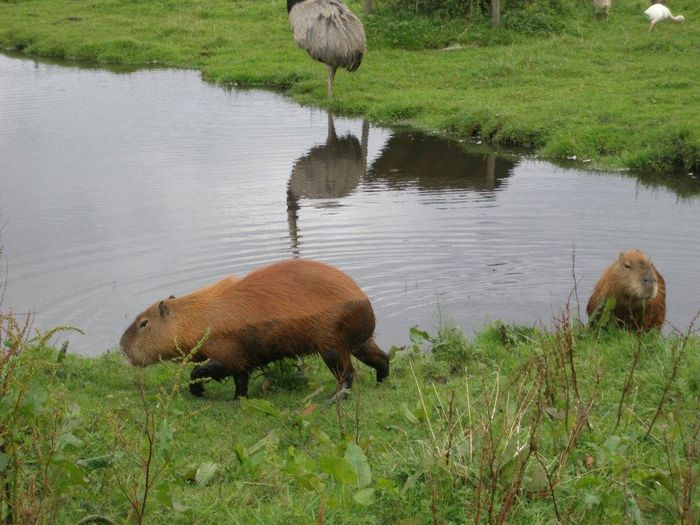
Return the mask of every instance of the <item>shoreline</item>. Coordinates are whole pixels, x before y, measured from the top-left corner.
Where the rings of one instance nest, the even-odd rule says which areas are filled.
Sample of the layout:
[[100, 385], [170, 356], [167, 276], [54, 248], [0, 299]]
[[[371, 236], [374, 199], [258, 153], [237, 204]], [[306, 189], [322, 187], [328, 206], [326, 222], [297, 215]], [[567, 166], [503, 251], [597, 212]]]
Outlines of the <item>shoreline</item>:
[[[341, 115], [366, 118], [377, 125], [414, 127], [422, 131], [467, 140], [481, 140], [502, 148], [526, 148], [542, 159], [555, 162], [573, 158], [591, 161], [576, 165], [600, 171], [626, 171], [649, 173], [696, 173], [700, 159], [700, 125], [689, 110], [695, 98], [693, 86], [700, 82], [700, 74], [692, 65], [698, 52], [693, 42], [699, 31], [689, 24], [681, 27], [669, 24], [652, 36], [630, 8], [621, 8], [604, 26], [584, 9], [573, 12], [580, 33], [530, 36], [504, 31], [494, 33], [511, 44], [475, 44], [450, 51], [430, 49], [409, 50], [383, 46], [386, 12], [362, 18], [368, 27], [369, 52], [359, 71], [352, 74], [338, 73], [336, 98], [330, 103], [325, 99], [325, 68], [294, 46], [283, 6], [244, 1], [228, 11], [224, 2], [213, 2], [210, 9], [175, 1], [170, 10], [151, 5], [141, 14], [132, 6], [86, 8], [69, 2], [37, 1], [23, 4], [0, 5], [0, 45], [23, 54], [74, 60], [94, 64], [126, 64], [199, 70], [204, 80], [225, 86], [276, 88], [300, 104], [324, 108]], [[622, 30], [627, 40], [621, 44], [616, 36]], [[673, 76], [668, 76], [668, 62], [674, 62]]]

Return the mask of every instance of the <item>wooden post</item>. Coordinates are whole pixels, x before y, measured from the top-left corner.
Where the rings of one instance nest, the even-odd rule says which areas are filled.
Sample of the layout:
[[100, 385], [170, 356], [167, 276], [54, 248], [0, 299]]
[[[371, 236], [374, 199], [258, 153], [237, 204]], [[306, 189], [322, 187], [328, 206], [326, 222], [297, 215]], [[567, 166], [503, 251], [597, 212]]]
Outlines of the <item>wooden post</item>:
[[372, 0], [363, 0], [363, 2], [362, 2], [364, 14], [368, 15], [369, 14], [373, 11], [373, 4]]
[[491, 0], [491, 4], [492, 26], [497, 28], [500, 24], [500, 0]]

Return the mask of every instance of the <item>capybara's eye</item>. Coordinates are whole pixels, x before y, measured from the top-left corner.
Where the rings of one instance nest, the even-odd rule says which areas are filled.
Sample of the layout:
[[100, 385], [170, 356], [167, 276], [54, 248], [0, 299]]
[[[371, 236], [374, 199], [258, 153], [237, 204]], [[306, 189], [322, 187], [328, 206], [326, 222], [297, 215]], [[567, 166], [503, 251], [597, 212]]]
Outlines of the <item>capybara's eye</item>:
[[145, 328], [148, 324], [148, 320], [146, 319], [144, 319], [140, 322], [139, 327], [140, 328]]
[[627, 262], [624, 263], [625, 268], [630, 269], [631, 269], [631, 264]]

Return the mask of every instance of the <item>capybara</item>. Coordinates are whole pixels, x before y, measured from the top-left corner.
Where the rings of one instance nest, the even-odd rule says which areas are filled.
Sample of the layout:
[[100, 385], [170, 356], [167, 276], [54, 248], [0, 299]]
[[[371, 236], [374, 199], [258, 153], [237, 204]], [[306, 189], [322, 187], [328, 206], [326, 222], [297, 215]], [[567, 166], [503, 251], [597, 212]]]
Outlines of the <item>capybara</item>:
[[646, 254], [639, 250], [629, 250], [620, 253], [616, 261], [604, 271], [597, 283], [587, 305], [587, 312], [589, 316], [589, 324], [594, 311], [598, 315], [602, 312], [608, 299], [615, 299], [611, 317], [617, 325], [630, 329], [645, 330], [662, 327], [665, 317], [665, 282]]
[[199, 395], [203, 392], [201, 378], [221, 379], [233, 375], [237, 397], [247, 395], [249, 374], [255, 369], [277, 360], [318, 353], [338, 380], [339, 389], [351, 387], [354, 377], [351, 355], [375, 369], [377, 381], [382, 381], [389, 373], [389, 358], [374, 342], [375, 316], [368, 297], [348, 275], [333, 267], [320, 262], [295, 259], [275, 263], [253, 271], [241, 279], [228, 278], [178, 298], [170, 298], [156, 303], [137, 316], [119, 341], [121, 350], [133, 366], [145, 366], [166, 359], [179, 357], [178, 348], [187, 350], [194, 347], [209, 332], [195, 359], [211, 361], [192, 370], [192, 379], [201, 380], [191, 385], [192, 394]]

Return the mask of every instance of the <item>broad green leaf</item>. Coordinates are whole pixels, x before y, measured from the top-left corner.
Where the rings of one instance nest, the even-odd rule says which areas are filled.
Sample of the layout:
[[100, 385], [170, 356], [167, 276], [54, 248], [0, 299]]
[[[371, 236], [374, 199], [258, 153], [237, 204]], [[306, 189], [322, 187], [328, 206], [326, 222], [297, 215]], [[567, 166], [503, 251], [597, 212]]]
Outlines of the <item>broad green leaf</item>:
[[668, 474], [661, 471], [657, 471], [643, 478], [642, 481], [651, 481], [657, 483], [673, 494], [675, 490], [673, 482]]
[[415, 486], [419, 478], [424, 474], [424, 470], [418, 470], [407, 478], [402, 489], [402, 495], [404, 495]]
[[574, 482], [574, 486], [578, 489], [582, 490], [594, 488], [598, 487], [605, 482], [604, 478], [590, 474], [587, 474], [582, 476]]
[[357, 476], [355, 470], [345, 458], [327, 454], [319, 458], [319, 468], [324, 472], [328, 474], [341, 484], [350, 485], [357, 483]]
[[616, 306], [616, 297], [604, 297], [598, 303], [589, 317], [588, 326], [590, 328], [595, 328], [604, 329], [611, 325], [613, 312]]
[[344, 457], [355, 471], [359, 488], [363, 488], [368, 486], [372, 480], [371, 468], [365, 455], [361, 448], [354, 443], [351, 443], [347, 446]]
[[192, 483], [196, 481], [197, 465], [193, 463], [189, 463], [184, 469], [181, 474], [183, 480], [188, 481], [186, 482]]
[[75, 436], [71, 433], [66, 433], [61, 437], [60, 446], [61, 448], [65, 446], [71, 446], [77, 448], [83, 446], [83, 441]]
[[156, 499], [160, 504], [166, 507], [171, 507], [172, 498], [170, 486], [166, 484], [162, 484], [155, 490]]
[[584, 496], [584, 504], [586, 508], [588, 508], [596, 506], [601, 503], [600, 502], [600, 498], [597, 496], [591, 493], [586, 493]]
[[376, 489], [389, 490], [394, 490], [396, 487], [393, 481], [389, 479], [380, 477], [376, 479], [375, 486]]
[[249, 459], [249, 455], [244, 445], [238, 442], [234, 445], [233, 450], [237, 459], [242, 465]]
[[627, 513], [630, 518], [635, 525], [644, 525], [644, 520], [643, 520], [641, 511], [633, 494], [629, 490], [627, 493], [628, 502], [627, 509]]
[[179, 513], [184, 513], [189, 511], [190, 510], [187, 506], [183, 504], [176, 498], [174, 494], [172, 496], [171, 502], [171, 506], [173, 510]]
[[546, 490], [549, 488], [549, 483], [546, 470], [537, 460], [531, 460], [527, 466], [525, 478], [523, 482], [523, 488], [528, 492], [538, 492]]
[[409, 337], [412, 343], [417, 346], [420, 346], [422, 342], [426, 341], [433, 342], [433, 338], [426, 332], [417, 328], [416, 326], [410, 328], [409, 333]]
[[255, 456], [258, 452], [262, 451], [267, 447], [269, 442], [276, 442], [277, 438], [274, 430], [272, 430], [257, 442], [246, 450], [247, 454], [249, 458]]
[[157, 433], [158, 448], [162, 451], [163, 450], [169, 450], [174, 440], [174, 431], [171, 425], [167, 421], [163, 421], [159, 427]]
[[59, 483], [61, 487], [77, 486], [86, 484], [85, 477], [85, 469], [72, 460], [66, 459], [54, 459], [51, 464], [61, 471], [59, 479]]
[[196, 483], [200, 486], [205, 486], [209, 484], [214, 477], [218, 469], [218, 464], [214, 463], [202, 463], [197, 469], [195, 476]]
[[172, 492], [171, 487], [163, 482], [155, 491], [157, 501], [165, 507], [179, 513], [184, 513], [189, 511], [189, 507], [181, 503]]
[[374, 501], [374, 489], [370, 487], [366, 488], [360, 490], [354, 494], [353, 499], [358, 503], [363, 506], [367, 506], [371, 505]]
[[331, 446], [334, 444], [333, 440], [322, 430], [317, 427], [312, 427], [310, 431], [311, 435], [322, 445]]
[[280, 411], [269, 401], [265, 399], [247, 399], [241, 398], [241, 406], [248, 409], [256, 410], [269, 415], [276, 417], [280, 417]]
[[113, 462], [113, 456], [108, 454], [109, 455], [104, 455], [87, 458], [78, 460], [76, 463], [81, 466], [84, 467], [87, 471], [91, 471], [111, 466]]
[[45, 406], [48, 396], [48, 392], [45, 386], [37, 382], [33, 382], [27, 389], [27, 392], [23, 399], [22, 406], [36, 413], [40, 412]]
[[401, 406], [401, 410], [403, 414], [408, 420], [411, 423], [416, 424], [420, 421], [418, 419], [408, 406], [404, 403], [402, 403]]
[[406, 346], [400, 346], [392, 345], [388, 352], [388, 357], [389, 355], [390, 360], [393, 360], [397, 354], [401, 352], [406, 350]]

